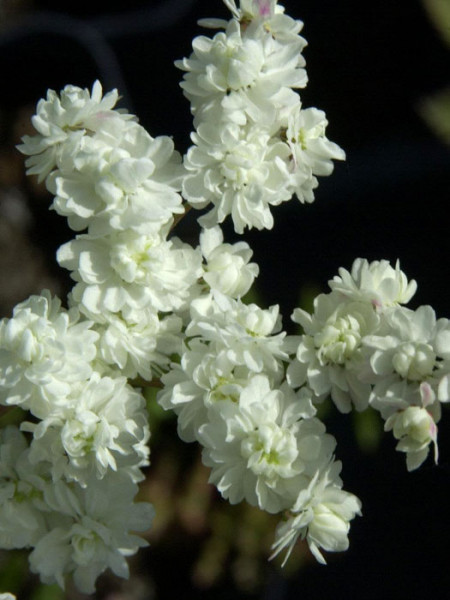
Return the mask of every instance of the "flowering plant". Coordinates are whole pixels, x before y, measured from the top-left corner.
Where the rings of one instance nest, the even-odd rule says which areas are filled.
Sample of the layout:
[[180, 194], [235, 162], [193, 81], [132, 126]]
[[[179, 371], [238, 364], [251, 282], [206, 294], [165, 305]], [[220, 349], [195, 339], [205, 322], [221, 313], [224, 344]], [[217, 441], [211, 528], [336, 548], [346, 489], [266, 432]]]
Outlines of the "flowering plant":
[[[343, 489], [340, 463], [335, 457], [336, 442], [317, 415], [317, 406], [329, 396], [341, 413], [376, 408], [396, 439], [410, 471], [422, 465], [432, 447], [437, 462], [437, 424], [450, 390], [450, 324], [425, 305], [414, 311], [405, 307], [417, 289], [397, 265], [358, 258], [329, 282], [330, 292], [316, 296], [312, 315], [298, 307], [291, 318], [303, 328], [300, 336], [283, 333], [278, 305], [265, 309], [243, 301], [259, 271], [247, 242], [226, 243], [220, 226], [229, 216], [238, 235], [251, 228], [272, 229], [274, 207], [295, 197], [302, 203], [312, 202], [319, 177], [332, 174], [334, 160], [344, 160], [344, 151], [326, 137], [327, 119], [320, 109], [303, 106], [298, 91], [307, 85], [301, 22], [290, 18], [275, 0], [224, 0], [231, 13], [231, 20], [205, 19], [201, 24], [219, 32], [194, 38], [192, 56], [176, 63], [184, 73], [182, 87], [194, 117], [193, 144], [182, 158], [168, 136], [153, 138], [128, 112], [115, 108], [119, 96], [115, 90], [104, 95], [99, 81], [90, 90], [69, 85], [39, 101], [33, 123], [37, 134], [24, 137], [20, 149], [27, 157], [28, 174], [37, 175], [54, 197], [52, 208], [66, 218], [76, 237], [59, 248], [56, 260], [75, 280], [66, 308], [46, 291], [17, 305], [11, 318], [0, 321], [0, 403], [26, 410], [21, 427], [10, 426], [0, 431], [0, 543], [3, 548], [30, 548], [30, 568], [46, 583], [64, 584], [69, 575], [82, 592], [93, 593], [97, 577], [108, 567], [118, 576], [128, 577], [127, 558], [147, 543], [135, 533], [149, 529], [153, 515], [152, 505], [134, 500], [149, 459], [149, 426], [143, 389], [157, 386], [159, 406], [176, 414], [180, 439], [201, 444], [204, 464], [211, 468], [210, 481], [231, 504], [244, 501], [269, 513], [283, 515], [275, 536], [272, 557], [282, 552], [286, 561], [298, 539], [305, 539], [318, 562], [325, 562], [324, 552], [347, 550], [350, 521], [362, 511], [359, 498]], [[201, 209], [199, 245], [193, 247], [173, 235], [177, 223], [189, 209]]]

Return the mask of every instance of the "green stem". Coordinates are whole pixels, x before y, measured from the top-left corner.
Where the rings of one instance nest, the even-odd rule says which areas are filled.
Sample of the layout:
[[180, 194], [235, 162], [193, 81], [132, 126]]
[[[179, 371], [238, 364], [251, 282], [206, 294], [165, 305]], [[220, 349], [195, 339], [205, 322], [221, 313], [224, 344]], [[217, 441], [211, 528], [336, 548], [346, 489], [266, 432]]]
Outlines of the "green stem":
[[164, 385], [161, 381], [161, 380], [157, 378], [150, 381], [146, 380], [141, 377], [138, 377], [128, 382], [132, 387], [136, 387], [143, 388], [141, 387], [152, 388], [150, 387], [161, 389], [165, 386]]

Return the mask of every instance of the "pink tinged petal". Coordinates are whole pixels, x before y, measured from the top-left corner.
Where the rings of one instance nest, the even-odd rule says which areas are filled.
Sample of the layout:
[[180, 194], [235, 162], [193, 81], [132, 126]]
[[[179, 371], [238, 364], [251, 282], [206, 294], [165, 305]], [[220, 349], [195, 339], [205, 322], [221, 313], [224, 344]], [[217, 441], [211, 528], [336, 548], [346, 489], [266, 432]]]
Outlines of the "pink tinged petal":
[[437, 433], [438, 429], [437, 426], [434, 421], [430, 421], [430, 436], [433, 442], [434, 446], [434, 460], [436, 465], [438, 462], [438, 454], [439, 456], [437, 441]]
[[424, 408], [428, 406], [433, 403], [435, 399], [435, 395], [430, 385], [426, 382], [422, 382], [420, 386], [420, 395], [421, 393], [422, 404]]
[[432, 422], [431, 420], [430, 427], [430, 435], [433, 441], [435, 441], [437, 437], [437, 427], [433, 420]]
[[376, 299], [373, 299], [371, 303], [375, 309], [380, 309], [382, 308], [382, 304], [380, 300]]
[[256, 0], [256, 3], [258, 7], [258, 11], [260, 16], [265, 17], [271, 16], [271, 11], [270, 0]]

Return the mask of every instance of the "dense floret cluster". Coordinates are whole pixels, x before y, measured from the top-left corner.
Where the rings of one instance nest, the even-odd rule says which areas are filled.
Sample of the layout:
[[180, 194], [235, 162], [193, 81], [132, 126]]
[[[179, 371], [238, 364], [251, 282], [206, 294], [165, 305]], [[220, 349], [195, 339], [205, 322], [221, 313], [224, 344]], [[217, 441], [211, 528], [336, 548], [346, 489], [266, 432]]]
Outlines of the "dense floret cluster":
[[224, 29], [211, 38], [200, 36], [194, 40], [192, 57], [175, 63], [186, 72], [181, 85], [191, 104], [196, 130], [192, 135], [193, 145], [188, 152], [184, 162], [187, 172], [183, 182], [183, 196], [197, 209], [213, 204], [211, 211], [199, 219], [201, 226], [210, 227], [231, 215], [236, 231], [242, 233], [245, 228], [273, 228], [273, 217], [269, 208], [291, 199], [294, 193], [301, 202], [313, 202], [318, 175], [329, 175], [333, 169], [332, 159], [345, 159], [344, 151], [325, 137], [327, 122], [324, 112], [313, 108], [303, 108], [299, 94], [293, 90], [306, 87], [307, 78], [302, 51], [307, 42], [299, 35], [303, 25], [284, 14], [284, 8], [273, 2], [242, 2], [239, 10], [233, 2], [226, 2], [235, 17], [228, 22], [216, 21], [206, 23]]
[[[204, 464], [211, 468], [210, 481], [232, 505], [243, 500], [269, 513], [282, 515], [273, 546], [273, 556], [285, 550], [287, 559], [298, 538], [305, 539], [318, 561], [325, 562], [322, 552], [346, 550], [351, 520], [362, 511], [359, 499], [342, 488], [341, 464], [335, 457], [336, 441], [317, 417], [317, 405], [329, 396], [340, 412], [376, 408], [404, 454], [410, 471], [425, 461], [431, 445], [437, 461], [437, 428], [442, 405], [450, 399], [450, 322], [436, 318], [432, 307], [405, 308], [417, 288], [395, 264], [357, 259], [349, 271], [343, 269], [329, 282], [330, 291], [315, 298], [313, 314], [297, 307], [291, 318], [303, 328], [300, 336], [283, 333], [278, 305], [265, 309], [243, 300], [259, 271], [247, 242], [225, 243], [220, 224], [230, 215], [238, 234], [246, 228], [272, 228], [272, 207], [297, 196], [300, 202], [313, 202], [318, 176], [329, 175], [344, 152], [324, 135], [328, 121], [321, 109], [304, 108], [296, 90], [307, 85], [300, 21], [292, 20], [275, 0], [224, 0], [233, 15], [229, 21], [207, 19], [204, 24], [221, 30], [212, 37], [195, 38], [192, 56], [176, 63], [185, 73], [182, 86], [194, 116], [193, 144], [182, 160], [169, 137], [152, 138], [130, 113], [116, 109], [117, 91], [103, 95], [98, 81], [90, 92], [71, 85], [39, 102], [33, 121], [37, 134], [22, 139], [29, 174], [37, 174], [54, 196], [52, 208], [67, 219], [76, 236], [59, 249], [56, 259], [75, 281], [66, 309], [46, 291], [17, 305], [11, 318], [0, 320], [0, 404], [4, 407], [18, 406], [26, 412], [20, 429], [12, 425], [0, 431], [0, 547], [31, 549], [30, 567], [46, 583], [63, 584], [70, 575], [82, 592], [93, 593], [97, 577], [108, 567], [121, 578], [128, 575], [126, 558], [147, 542], [133, 533], [149, 529], [153, 515], [152, 505], [134, 501], [149, 456], [149, 426], [142, 386], [159, 386], [158, 404], [177, 415], [180, 438], [201, 444]], [[171, 234], [178, 220], [190, 207], [211, 209], [198, 219], [202, 228], [196, 248]]]

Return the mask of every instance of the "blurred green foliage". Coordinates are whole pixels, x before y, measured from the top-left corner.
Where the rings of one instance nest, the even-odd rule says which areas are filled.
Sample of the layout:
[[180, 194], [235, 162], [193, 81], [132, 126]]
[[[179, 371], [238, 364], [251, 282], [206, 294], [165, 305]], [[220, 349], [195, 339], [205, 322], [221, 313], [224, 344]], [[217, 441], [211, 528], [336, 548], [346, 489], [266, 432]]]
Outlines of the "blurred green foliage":
[[[430, 128], [444, 143], [450, 144], [450, 84], [449, 86], [422, 100], [418, 107], [419, 112]], [[450, 0], [422, 0], [422, 1], [433, 24], [439, 34], [446, 45], [450, 47]]]

